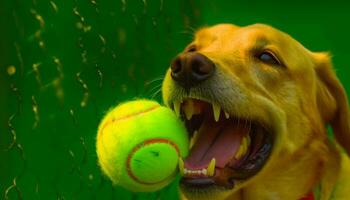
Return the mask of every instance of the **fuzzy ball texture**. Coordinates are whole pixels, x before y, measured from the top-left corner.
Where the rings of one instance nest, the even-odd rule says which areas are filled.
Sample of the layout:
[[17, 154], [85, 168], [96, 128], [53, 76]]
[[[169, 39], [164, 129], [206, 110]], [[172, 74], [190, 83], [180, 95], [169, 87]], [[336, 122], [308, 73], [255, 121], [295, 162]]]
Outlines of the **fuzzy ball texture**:
[[154, 101], [148, 100], [136, 100], [121, 104], [109, 111], [100, 124], [98, 129], [97, 140], [97, 151], [98, 161], [103, 173], [109, 177], [113, 183], [135, 192], [149, 192], [158, 190], [169, 184], [174, 178], [177, 173], [178, 158], [187, 156], [188, 152], [189, 144], [188, 138], [185, 127], [182, 123], [170, 109], [163, 106]]

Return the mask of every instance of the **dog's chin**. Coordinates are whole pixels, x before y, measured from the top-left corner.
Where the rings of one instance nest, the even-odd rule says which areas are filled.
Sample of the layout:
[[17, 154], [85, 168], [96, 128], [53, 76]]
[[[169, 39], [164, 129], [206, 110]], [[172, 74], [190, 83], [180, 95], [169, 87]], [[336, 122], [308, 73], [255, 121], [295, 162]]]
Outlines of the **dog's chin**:
[[202, 200], [209, 199], [224, 199], [248, 180], [258, 174], [267, 161], [271, 153], [273, 145], [273, 137], [262, 124], [251, 119], [243, 118], [238, 117], [216, 104], [197, 98], [186, 98], [179, 101], [183, 103], [174, 102], [171, 106], [183, 121], [189, 134], [191, 142], [189, 155], [185, 158], [179, 160], [179, 167], [182, 177], [180, 181], [181, 192], [189, 199], [198, 199]]

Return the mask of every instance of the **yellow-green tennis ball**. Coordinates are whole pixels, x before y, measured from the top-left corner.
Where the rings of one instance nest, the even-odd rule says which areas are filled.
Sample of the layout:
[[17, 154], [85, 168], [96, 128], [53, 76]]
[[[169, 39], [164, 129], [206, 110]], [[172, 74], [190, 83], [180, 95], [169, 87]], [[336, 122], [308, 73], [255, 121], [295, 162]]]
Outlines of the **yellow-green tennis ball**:
[[111, 179], [113, 183], [135, 192], [146, 192], [158, 190], [170, 183], [174, 178], [177, 173], [178, 158], [187, 156], [189, 145], [188, 138], [185, 127], [172, 111], [168, 108], [160, 105], [157, 102], [148, 100], [137, 100], [124, 103], [109, 111], [102, 121], [99, 126], [97, 138], [97, 152], [99, 164], [103, 172]]

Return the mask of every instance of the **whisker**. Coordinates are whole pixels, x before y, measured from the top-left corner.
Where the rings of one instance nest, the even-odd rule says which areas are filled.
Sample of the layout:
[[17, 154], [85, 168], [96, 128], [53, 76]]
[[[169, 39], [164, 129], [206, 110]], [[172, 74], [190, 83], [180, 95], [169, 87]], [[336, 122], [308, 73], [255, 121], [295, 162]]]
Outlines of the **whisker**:
[[163, 81], [164, 79], [164, 78], [162, 75], [161, 77], [155, 78], [151, 80], [146, 82], [145, 85], [146, 86], [147, 86], [155, 82], [159, 81]]
[[193, 33], [191, 31], [183, 30], [184, 31], [179, 31], [180, 34], [184, 34], [188, 35], [193, 36]]
[[189, 26], [186, 26], [184, 30], [180, 31], [179, 33], [188, 35], [192, 37], [193, 38], [195, 34], [196, 30], [195, 28], [188, 25]]
[[149, 90], [148, 91], [147, 93], [146, 91], [146, 96], [149, 97], [151, 97], [152, 100], [157, 94], [158, 93], [162, 90], [161, 89], [162, 84], [160, 84], [162, 83], [158, 84], [153, 87]]
[[156, 85], [153, 87], [151, 87], [153, 88], [149, 90], [151, 93], [155, 90], [157, 90], [161, 88], [162, 84], [158, 84]]
[[191, 31], [192, 35], [196, 32], [196, 29], [190, 25], [187, 25], [186, 28], [190, 30], [188, 31]]
[[161, 89], [157, 90], [151, 97], [151, 99], [155, 99], [155, 98], [161, 91]]

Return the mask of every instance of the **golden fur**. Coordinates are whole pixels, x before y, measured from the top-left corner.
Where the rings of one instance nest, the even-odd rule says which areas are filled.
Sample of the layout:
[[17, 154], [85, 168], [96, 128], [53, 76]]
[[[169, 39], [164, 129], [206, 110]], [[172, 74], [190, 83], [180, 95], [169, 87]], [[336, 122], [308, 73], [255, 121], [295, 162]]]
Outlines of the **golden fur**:
[[[230, 107], [230, 112], [240, 116], [248, 116], [265, 123], [275, 136], [274, 148], [269, 159], [261, 171], [255, 176], [232, 190], [215, 196], [216, 199], [249, 200], [279, 199], [288, 200], [297, 200], [316, 188], [320, 188], [320, 199], [325, 200], [329, 199], [340, 200], [350, 199], [350, 163], [348, 155], [350, 155], [350, 129], [348, 101], [345, 92], [334, 71], [328, 54], [311, 52], [288, 35], [267, 25], [257, 24], [244, 27], [240, 27], [230, 24], [220, 24], [215, 26], [200, 29], [195, 35], [194, 40], [185, 51], [194, 46], [198, 52], [206, 56], [214, 62], [219, 71], [223, 72], [225, 78], [229, 79], [236, 92], [227, 92], [227, 97], [231, 99], [231, 95], [245, 95], [240, 101], [234, 103], [238, 106]], [[284, 66], [273, 66], [261, 62], [254, 57], [254, 51], [260, 48], [267, 49], [275, 53]], [[163, 97], [166, 104], [174, 86], [168, 70], [163, 85]], [[336, 139], [327, 137], [327, 125], [331, 125]]]

